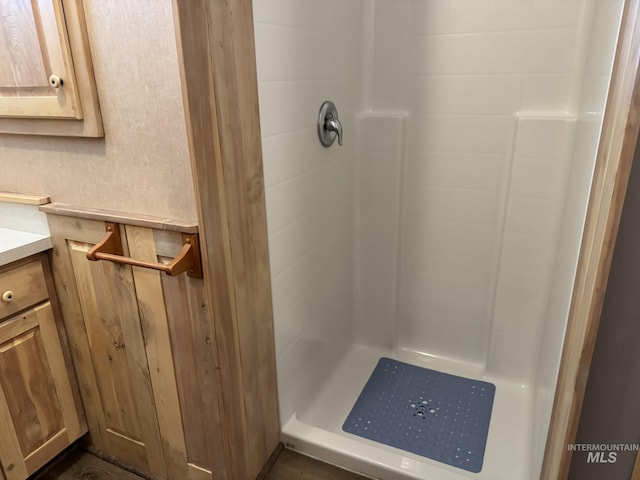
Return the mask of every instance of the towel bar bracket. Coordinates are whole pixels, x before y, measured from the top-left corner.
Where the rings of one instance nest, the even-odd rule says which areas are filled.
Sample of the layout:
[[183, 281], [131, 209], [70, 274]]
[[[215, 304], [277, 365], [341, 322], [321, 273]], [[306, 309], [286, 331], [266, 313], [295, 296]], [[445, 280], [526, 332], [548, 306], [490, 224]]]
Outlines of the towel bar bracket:
[[119, 224], [106, 222], [105, 227], [106, 232], [104, 237], [87, 252], [86, 256], [90, 261], [106, 260], [119, 264], [135, 266], [157, 270], [173, 276], [186, 272], [188, 276], [196, 278], [203, 278], [198, 234], [182, 234], [182, 248], [176, 257], [166, 264], [143, 261], [124, 256]]

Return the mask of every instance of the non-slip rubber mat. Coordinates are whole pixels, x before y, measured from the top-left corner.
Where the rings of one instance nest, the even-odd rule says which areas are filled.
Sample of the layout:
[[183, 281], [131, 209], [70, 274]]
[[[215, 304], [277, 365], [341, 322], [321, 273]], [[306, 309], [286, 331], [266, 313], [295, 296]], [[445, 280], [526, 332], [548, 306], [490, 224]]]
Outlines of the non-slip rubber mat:
[[344, 431], [475, 473], [481, 472], [496, 387], [491, 383], [473, 380], [420, 367], [383, 357], [379, 361], [343, 426]]

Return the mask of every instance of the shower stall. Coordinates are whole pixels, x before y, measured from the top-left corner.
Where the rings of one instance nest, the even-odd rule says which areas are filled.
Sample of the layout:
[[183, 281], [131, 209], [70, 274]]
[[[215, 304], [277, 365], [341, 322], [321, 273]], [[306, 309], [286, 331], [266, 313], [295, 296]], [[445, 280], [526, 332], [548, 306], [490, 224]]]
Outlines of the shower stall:
[[[386, 479], [489, 480], [527, 480], [539, 478], [591, 181], [624, 0], [253, 0], [281, 419], [283, 441], [294, 449], [345, 468]], [[381, 357], [496, 385], [482, 470], [477, 474], [344, 432], [342, 426]], [[318, 108], [327, 99], [337, 105], [344, 132], [344, 146], [322, 147], [317, 134]]]

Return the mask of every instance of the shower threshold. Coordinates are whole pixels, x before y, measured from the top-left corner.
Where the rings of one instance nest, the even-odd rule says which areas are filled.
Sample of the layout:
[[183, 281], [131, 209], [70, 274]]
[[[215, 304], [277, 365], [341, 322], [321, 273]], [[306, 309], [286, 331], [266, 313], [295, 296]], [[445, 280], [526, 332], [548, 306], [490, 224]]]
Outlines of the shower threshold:
[[[426, 360], [424, 356], [408, 352], [393, 352], [385, 349], [360, 346], [352, 346], [324, 385], [319, 386], [312, 400], [284, 423], [282, 435], [285, 445], [302, 453], [365, 475], [386, 480], [466, 480], [470, 479], [489, 480], [529, 480], [535, 476], [530, 473], [532, 426], [532, 389], [504, 379], [486, 375], [480, 376], [478, 365]], [[415, 365], [492, 383], [496, 386], [496, 391], [482, 470], [478, 473], [472, 473], [415, 454], [366, 439], [343, 431], [342, 426], [375, 367], [381, 357], [388, 357]]]

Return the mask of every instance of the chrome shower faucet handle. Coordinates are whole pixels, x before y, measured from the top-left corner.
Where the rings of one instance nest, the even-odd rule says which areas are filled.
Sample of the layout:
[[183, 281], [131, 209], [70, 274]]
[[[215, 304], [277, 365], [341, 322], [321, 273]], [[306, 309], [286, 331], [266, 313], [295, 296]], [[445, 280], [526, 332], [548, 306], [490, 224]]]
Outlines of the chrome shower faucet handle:
[[339, 145], [343, 146], [343, 127], [338, 117], [338, 113], [335, 104], [330, 101], [325, 101], [320, 108], [318, 120], [318, 133], [321, 144], [325, 147], [330, 147], [334, 142], [337, 136]]

